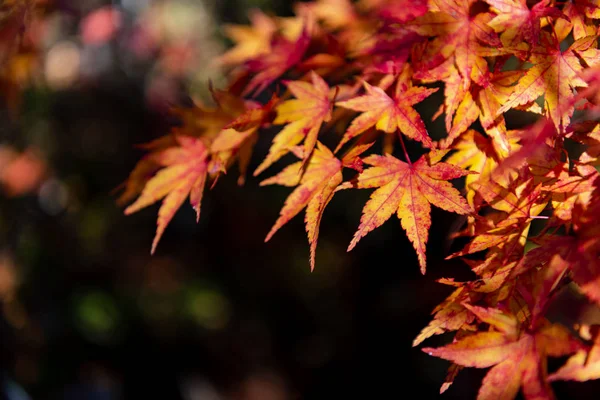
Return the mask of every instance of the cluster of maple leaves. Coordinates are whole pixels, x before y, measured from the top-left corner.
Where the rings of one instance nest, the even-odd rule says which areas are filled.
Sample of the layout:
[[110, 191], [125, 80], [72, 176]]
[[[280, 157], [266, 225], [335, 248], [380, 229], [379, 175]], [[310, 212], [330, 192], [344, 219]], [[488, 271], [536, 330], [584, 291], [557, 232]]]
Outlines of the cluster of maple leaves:
[[[162, 199], [152, 253], [176, 211], [189, 199], [199, 219], [203, 192], [237, 162], [243, 184], [256, 141], [274, 127], [280, 127], [267, 154], [253, 174], [260, 175], [289, 152], [299, 159], [262, 183], [294, 187], [266, 240], [304, 209], [310, 252], [310, 267], [314, 268], [319, 226], [324, 210], [337, 191], [349, 189], [373, 189], [348, 250], [395, 213], [415, 249], [422, 273], [426, 271], [426, 247], [431, 221], [431, 205], [465, 216], [466, 224], [457, 235], [469, 242], [450, 257], [462, 257], [478, 278], [463, 283], [447, 278], [439, 281], [456, 289], [433, 312], [433, 320], [414, 340], [415, 347], [433, 335], [455, 331], [453, 343], [437, 348], [423, 348], [426, 353], [452, 361], [442, 393], [463, 367], [490, 368], [477, 395], [482, 399], [512, 399], [520, 389], [527, 400], [553, 398], [550, 381], [600, 379], [600, 327], [583, 325], [579, 330], [548, 321], [546, 314], [551, 299], [567, 284], [574, 285], [594, 303], [600, 306], [600, 182], [597, 169], [600, 164], [600, 54], [598, 48], [599, 0], [543, 1], [509, 0], [323, 0], [298, 3], [295, 17], [279, 18], [253, 11], [250, 26], [227, 26], [224, 31], [236, 45], [216, 61], [229, 70], [230, 82], [225, 89], [212, 89], [214, 104], [174, 110], [183, 122], [167, 135], [145, 145], [148, 152], [131, 173], [120, 199], [129, 215]], [[24, 18], [36, 1], [8, 1], [0, 10], [7, 13], [0, 35], [19, 37]], [[444, 116], [445, 131], [434, 141], [415, 106], [437, 92], [443, 100], [434, 118]], [[533, 125], [514, 128], [515, 110], [539, 115]], [[570, 356], [565, 365], [548, 375], [547, 357]], [[418, 142], [424, 153], [419, 159], [407, 151], [406, 141]], [[336, 149], [329, 148], [318, 139], [338, 135]], [[377, 140], [383, 141], [383, 154], [366, 154]], [[529, 234], [533, 220], [543, 225], [539, 234]], [[343, 169], [355, 170], [353, 178], [344, 181]], [[16, 54], [3, 47], [0, 55]]]

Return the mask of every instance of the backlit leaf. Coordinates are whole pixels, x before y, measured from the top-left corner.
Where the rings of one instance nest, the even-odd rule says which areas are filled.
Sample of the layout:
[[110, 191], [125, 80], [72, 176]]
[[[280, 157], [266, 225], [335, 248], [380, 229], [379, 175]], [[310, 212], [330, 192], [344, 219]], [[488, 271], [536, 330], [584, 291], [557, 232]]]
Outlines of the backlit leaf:
[[428, 231], [431, 225], [430, 212], [432, 204], [445, 210], [462, 214], [468, 214], [473, 211], [459, 193], [448, 181], [468, 174], [467, 172], [450, 164], [440, 163], [430, 166], [426, 162], [424, 157], [414, 164], [408, 164], [389, 155], [383, 156], [373, 155], [363, 159], [364, 163], [372, 166], [361, 173], [354, 182], [346, 184], [342, 187], [369, 188], [378, 188], [364, 207], [360, 225], [349, 246], [348, 251], [352, 249], [362, 237], [381, 225], [396, 212], [406, 233], [417, 253], [422, 273], [425, 273], [426, 266], [425, 249], [428, 237]]
[[125, 209], [125, 214], [129, 215], [162, 199], [163, 201], [159, 211], [156, 234], [152, 245], [151, 254], [155, 251], [158, 243], [163, 234], [165, 229], [177, 211], [189, 195], [191, 204], [197, 214], [195, 218], [199, 220], [202, 196], [207, 175], [207, 159], [208, 151], [204, 143], [199, 139], [183, 136], [177, 137], [179, 146], [166, 149], [157, 154], [155, 158], [156, 162], [164, 167], [147, 182], [141, 194], [136, 201]]

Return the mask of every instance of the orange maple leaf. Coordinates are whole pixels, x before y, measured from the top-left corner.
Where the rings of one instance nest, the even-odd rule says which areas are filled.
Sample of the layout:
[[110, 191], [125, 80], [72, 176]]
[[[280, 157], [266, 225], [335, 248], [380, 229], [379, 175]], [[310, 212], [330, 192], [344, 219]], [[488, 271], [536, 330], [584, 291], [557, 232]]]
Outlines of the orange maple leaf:
[[442, 334], [446, 332], [459, 330], [466, 331], [472, 331], [476, 328], [471, 325], [473, 321], [473, 314], [469, 312], [469, 302], [475, 302], [479, 300], [489, 293], [493, 293], [496, 300], [500, 298], [496, 292], [501, 288], [505, 280], [506, 276], [510, 273], [511, 269], [506, 267], [497, 270], [493, 275], [472, 281], [462, 282], [457, 282], [452, 279], [442, 278], [437, 282], [458, 288], [441, 303], [431, 312], [435, 315], [431, 322], [425, 327], [413, 341], [413, 346], [416, 346], [431, 336]]
[[276, 108], [277, 116], [273, 122], [275, 124], [287, 124], [276, 136], [266, 158], [257, 168], [254, 173], [255, 177], [288, 152], [304, 139], [304, 153], [303, 165], [308, 160], [315, 146], [322, 123], [330, 120], [332, 113], [332, 103], [331, 99], [334, 95], [325, 81], [318, 75], [311, 71], [310, 75], [312, 82], [296, 81], [287, 82], [287, 86], [296, 98], [284, 102]]
[[138, 162], [126, 181], [120, 186], [124, 191], [117, 201], [121, 204], [127, 203], [139, 194], [148, 180], [162, 166], [155, 159], [163, 150], [179, 145], [175, 139], [178, 135], [196, 137], [201, 137], [205, 144], [211, 144], [215, 146], [211, 149], [213, 169], [217, 171], [224, 171], [226, 163], [232, 161], [237, 155], [240, 161], [240, 183], [244, 180], [245, 167], [251, 154], [252, 147], [248, 146], [253, 138], [257, 128], [268, 121], [275, 97], [270, 102], [263, 106], [250, 100], [245, 100], [229, 92], [213, 89], [211, 93], [216, 106], [210, 107], [200, 104], [190, 108], [176, 108], [172, 110], [173, 114], [181, 119], [183, 126], [174, 128], [172, 133], [154, 140], [139, 147], [152, 151]]
[[513, 399], [521, 387], [525, 398], [553, 398], [552, 391], [547, 381], [546, 356], [558, 357], [573, 353], [583, 347], [562, 325], [545, 323], [537, 329], [519, 334], [517, 321], [511, 315], [503, 314], [498, 310], [479, 307], [470, 307], [471, 311], [483, 322], [489, 324], [494, 330], [470, 335], [448, 345], [438, 348], [423, 348], [422, 350], [430, 355], [442, 358], [463, 366], [481, 368], [492, 367], [484, 378], [477, 398], [483, 400]]
[[422, 142], [427, 147], [431, 147], [433, 143], [419, 114], [412, 106], [422, 101], [430, 95], [439, 89], [414, 86], [416, 87], [407, 87], [399, 78], [393, 99], [382, 88], [373, 86], [364, 81], [366, 94], [336, 104], [339, 106], [363, 113], [354, 119], [335, 150], [336, 153], [345, 143], [374, 126], [378, 129], [390, 134], [395, 133], [398, 129], [408, 137]]
[[[265, 239], [265, 242], [270, 240], [276, 232], [307, 206], [305, 221], [310, 247], [310, 258], [311, 272], [314, 268], [316, 249], [320, 222], [324, 209], [333, 196], [335, 190], [342, 181], [342, 161], [336, 158], [327, 147], [317, 141], [317, 146], [307, 165], [304, 174], [300, 174], [303, 165], [302, 161], [290, 165], [278, 174], [261, 182], [260, 186], [275, 184], [298, 187], [288, 196], [277, 220]], [[294, 147], [293, 152], [301, 159], [305, 159], [304, 151]]]
[[460, 214], [471, 214], [473, 210], [448, 180], [464, 176], [470, 173], [458, 167], [444, 163], [429, 165], [424, 156], [415, 163], [408, 164], [390, 155], [381, 156], [377, 155], [372, 155], [362, 159], [364, 163], [373, 166], [361, 172], [355, 180], [341, 185], [339, 189], [352, 188], [378, 188], [364, 207], [360, 225], [348, 248], [348, 252], [356, 245], [361, 238], [390, 218], [393, 213], [397, 213], [402, 225], [414, 247], [418, 256], [421, 272], [425, 274], [426, 264], [425, 248], [431, 223], [430, 214], [431, 204], [448, 211]]
[[167, 226], [188, 195], [192, 206], [196, 212], [197, 221], [199, 219], [202, 196], [207, 175], [207, 160], [208, 150], [205, 144], [200, 139], [184, 136], [176, 136], [179, 147], [170, 147], [156, 154], [153, 160], [163, 167], [158, 173], [147, 182], [139, 198], [124, 211], [127, 216], [164, 198], [158, 214], [157, 229], [151, 250], [152, 255], [155, 251], [156, 247]]
[[472, 323], [473, 317], [467, 310], [462, 303], [470, 298], [470, 294], [465, 286], [458, 288], [453, 292], [431, 312], [436, 315], [426, 327], [425, 326], [413, 341], [413, 347], [417, 346], [430, 337], [436, 335], [442, 334], [449, 331], [456, 331], [462, 328], [464, 329], [466, 325]]

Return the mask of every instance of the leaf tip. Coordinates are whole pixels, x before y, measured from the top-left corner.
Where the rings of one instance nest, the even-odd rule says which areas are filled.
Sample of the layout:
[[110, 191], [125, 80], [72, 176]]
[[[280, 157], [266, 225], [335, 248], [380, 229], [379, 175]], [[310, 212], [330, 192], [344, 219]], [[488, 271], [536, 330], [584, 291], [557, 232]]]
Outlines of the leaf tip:
[[264, 162], [256, 168], [253, 173], [253, 176], [256, 177], [266, 169], [265, 165], [264, 167]]
[[266, 243], [271, 239], [278, 229], [277, 225], [276, 227], [275, 225], [269, 232], [265, 238], [264, 241], [264, 243]]
[[138, 210], [133, 207], [136, 204], [132, 204], [125, 208], [123, 212], [124, 214], [124, 215], [128, 216], [136, 212]]
[[438, 393], [442, 394], [446, 391], [448, 390], [452, 383], [450, 382], [445, 382], [440, 388], [440, 392]]
[[422, 351], [430, 356], [434, 356], [434, 350], [435, 350], [434, 348], [426, 347], [421, 349]]
[[356, 246], [357, 242], [356, 238], [355, 240], [354, 238], [349, 245], [346, 251], [349, 252]]
[[158, 234], [153, 241], [152, 246], [150, 252], [150, 254], [152, 257], [155, 253], [158, 243], [160, 239], [160, 237]]

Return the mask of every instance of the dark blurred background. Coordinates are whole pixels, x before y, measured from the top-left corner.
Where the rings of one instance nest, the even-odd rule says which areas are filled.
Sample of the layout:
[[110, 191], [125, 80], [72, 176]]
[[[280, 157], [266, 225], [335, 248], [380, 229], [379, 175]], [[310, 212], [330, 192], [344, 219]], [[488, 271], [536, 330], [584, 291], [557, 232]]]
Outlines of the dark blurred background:
[[[134, 146], [164, 135], [174, 123], [167, 107], [207, 97], [207, 81], [220, 85], [225, 79], [209, 62], [230, 45], [222, 33], [223, 23], [245, 23], [247, 10], [256, 6], [272, 14], [291, 15], [291, 4], [282, 0], [181, 0], [161, 1], [139, 0], [103, 1], [59, 0], [46, 10], [31, 47], [33, 58], [25, 58], [17, 71], [17, 88], [5, 102], [0, 119], [0, 246], [0, 351], [5, 399], [128, 399], [147, 398], [208, 400], [229, 399], [260, 400], [338, 398], [437, 398], [448, 364], [411, 347], [412, 340], [430, 320], [430, 312], [451, 290], [434, 282], [438, 277], [468, 278], [468, 269], [459, 261], [442, 261], [451, 249], [447, 237], [457, 219], [435, 208], [427, 255], [429, 270], [425, 277], [420, 274], [415, 254], [396, 218], [370, 234], [350, 253], [345, 252], [370, 191], [350, 191], [338, 193], [326, 211], [321, 229], [316, 270], [311, 274], [302, 217], [295, 218], [267, 244], [262, 243], [290, 189], [278, 187], [258, 188], [259, 179], [249, 178], [244, 187], [237, 187], [235, 172], [224, 177], [205, 195], [200, 223], [196, 224], [192, 208], [184, 205], [169, 226], [154, 256], [149, 256], [158, 204], [125, 218], [114, 191], [144, 153]], [[474, 398], [484, 371], [464, 370], [444, 397], [448, 399]], [[563, 383], [555, 386], [560, 398], [596, 398], [598, 386]], [[259, 143], [253, 166], [267, 153], [270, 137]], [[430, 347], [444, 344], [452, 337], [444, 336], [426, 341]]]

